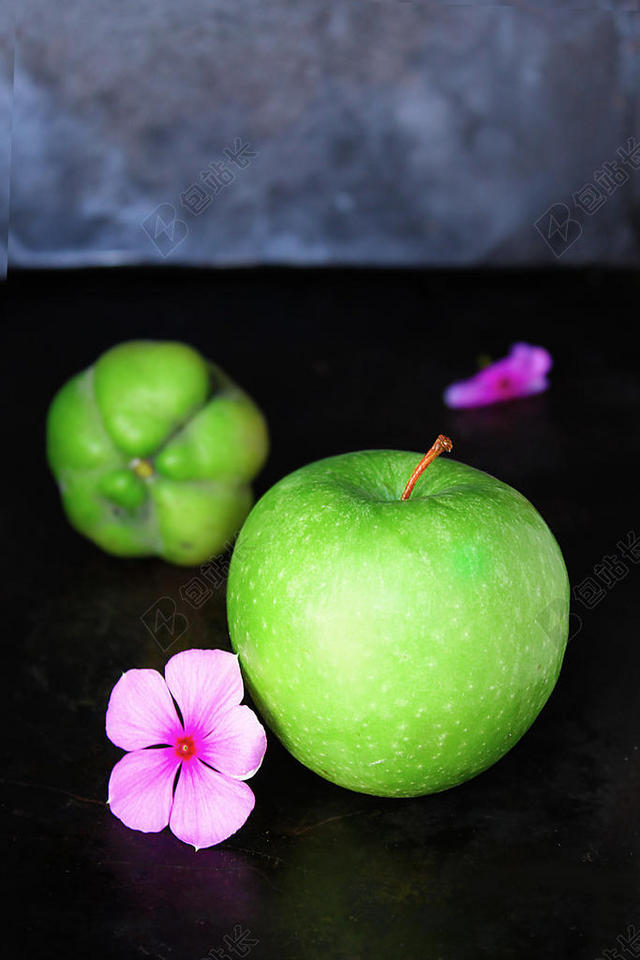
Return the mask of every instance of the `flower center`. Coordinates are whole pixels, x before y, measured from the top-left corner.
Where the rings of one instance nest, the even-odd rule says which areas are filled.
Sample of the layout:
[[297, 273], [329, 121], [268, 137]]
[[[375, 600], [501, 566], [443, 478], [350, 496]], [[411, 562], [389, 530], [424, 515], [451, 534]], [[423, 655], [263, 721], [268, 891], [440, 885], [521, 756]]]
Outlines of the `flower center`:
[[182, 759], [189, 759], [194, 756], [196, 752], [196, 748], [192, 737], [188, 736], [184, 736], [177, 739], [176, 744], [176, 754]]

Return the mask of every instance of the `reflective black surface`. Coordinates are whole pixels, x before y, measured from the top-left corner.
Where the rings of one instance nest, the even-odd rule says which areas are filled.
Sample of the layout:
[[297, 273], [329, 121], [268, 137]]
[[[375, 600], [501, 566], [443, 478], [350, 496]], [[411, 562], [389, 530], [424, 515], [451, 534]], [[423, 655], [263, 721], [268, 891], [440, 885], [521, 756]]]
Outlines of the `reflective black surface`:
[[[640, 558], [622, 554], [640, 531], [637, 505], [640, 395], [638, 351], [631, 338], [637, 318], [640, 282], [629, 274], [571, 273], [531, 274], [275, 273], [118, 273], [13, 275], [3, 353], [5, 566], [2, 815], [10, 922], [19, 932], [18, 956], [137, 957], [195, 960], [208, 955], [298, 958], [577, 958], [591, 960], [640, 929], [638, 864], [640, 805], [639, 651], [636, 600], [640, 587]], [[194, 574], [154, 560], [122, 561], [103, 554], [67, 527], [43, 459], [43, 425], [47, 404], [60, 383], [114, 342], [135, 336], [173, 337], [190, 341], [234, 375], [260, 401], [272, 428], [273, 452], [256, 488], [259, 494], [286, 472], [319, 456], [368, 447], [426, 448], [441, 430], [454, 438], [455, 456], [520, 488], [546, 518], [563, 548], [574, 587], [572, 634], [559, 684], [535, 726], [504, 760], [474, 781], [443, 794], [411, 800], [384, 800], [344, 791], [303, 769], [272, 737], [263, 767], [251, 782], [258, 803], [246, 827], [222, 846], [196, 854], [167, 832], [147, 836], [126, 830], [104, 806], [109, 769], [121, 754], [104, 736], [104, 713], [110, 689], [124, 669], [162, 666], [170, 655], [189, 646], [228, 647], [223, 584], [195, 610], [182, 590]], [[477, 412], [447, 412], [439, 397], [450, 380], [473, 373], [479, 353], [499, 356], [519, 338], [547, 346], [556, 357], [551, 390], [544, 395]], [[181, 638], [152, 637], [143, 615], [160, 596], [175, 600]], [[640, 943], [626, 952], [640, 957]]]

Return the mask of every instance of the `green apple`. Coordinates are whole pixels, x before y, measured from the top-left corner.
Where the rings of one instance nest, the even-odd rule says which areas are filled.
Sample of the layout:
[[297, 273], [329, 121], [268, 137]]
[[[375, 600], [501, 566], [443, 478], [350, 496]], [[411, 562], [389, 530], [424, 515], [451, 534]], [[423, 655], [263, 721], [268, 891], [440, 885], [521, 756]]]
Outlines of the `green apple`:
[[67, 381], [52, 401], [47, 418], [47, 452], [49, 464], [58, 483], [65, 511], [73, 527], [110, 553], [122, 556], [158, 555], [181, 566], [197, 564], [222, 551], [236, 534], [253, 503], [249, 483], [266, 459], [268, 441], [265, 420], [253, 402], [225, 373], [185, 343], [159, 341], [132, 341], [117, 345], [102, 355], [93, 366]]
[[269, 725], [296, 758], [323, 777], [352, 790], [383, 796], [412, 796], [445, 790], [485, 770], [507, 752], [529, 728], [550, 695], [559, 674], [568, 635], [569, 583], [561, 552], [546, 523], [523, 495], [490, 475], [453, 460], [435, 460], [424, 473], [413, 472], [414, 493], [407, 482], [420, 455], [409, 452], [373, 450], [332, 457], [308, 465], [279, 481], [254, 507], [240, 533], [231, 562], [227, 597], [230, 634], [252, 696]]

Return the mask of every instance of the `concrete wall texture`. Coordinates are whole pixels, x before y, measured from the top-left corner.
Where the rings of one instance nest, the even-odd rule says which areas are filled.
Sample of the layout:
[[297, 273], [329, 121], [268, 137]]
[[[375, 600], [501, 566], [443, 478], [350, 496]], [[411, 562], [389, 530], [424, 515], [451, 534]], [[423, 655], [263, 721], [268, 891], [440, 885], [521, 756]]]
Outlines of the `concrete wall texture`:
[[640, 262], [640, 6], [638, 2], [426, 3], [421, 0], [140, 0], [25, 0], [15, 11], [15, 59], [6, 27], [0, 76], [0, 129], [11, 132], [11, 151], [0, 151], [0, 173], [10, 165], [9, 190], [0, 191], [0, 208], [8, 225], [10, 267], [137, 263], [223, 265], [258, 264], [502, 265]]

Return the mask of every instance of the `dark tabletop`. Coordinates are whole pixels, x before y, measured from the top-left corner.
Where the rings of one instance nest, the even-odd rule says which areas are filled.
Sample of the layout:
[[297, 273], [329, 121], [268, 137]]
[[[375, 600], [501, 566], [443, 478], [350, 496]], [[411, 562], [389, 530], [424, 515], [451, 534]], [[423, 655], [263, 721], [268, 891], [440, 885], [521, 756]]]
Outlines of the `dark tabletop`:
[[[4, 721], [2, 783], [3, 866], [10, 888], [8, 925], [19, 933], [11, 956], [197, 959], [204, 957], [361, 958], [595, 958], [626, 947], [626, 958], [640, 957], [640, 786], [639, 635], [634, 603], [640, 590], [640, 562], [625, 548], [640, 532], [638, 497], [640, 386], [637, 338], [640, 281], [629, 273], [571, 272], [529, 273], [273, 272], [87, 272], [64, 274], [13, 274], [7, 288], [8, 320], [3, 333], [4, 521]], [[455, 457], [494, 474], [522, 491], [546, 518], [564, 552], [575, 593], [568, 650], [558, 686], [530, 732], [491, 770], [450, 792], [408, 800], [379, 799], [340, 789], [306, 770], [271, 737], [264, 764], [252, 782], [256, 809], [240, 832], [218, 847], [196, 853], [168, 832], [147, 836], [127, 829], [104, 806], [109, 770], [121, 754], [104, 736], [104, 718], [109, 692], [124, 669], [162, 667], [177, 650], [198, 645], [228, 648], [224, 584], [197, 610], [179, 594], [192, 573], [155, 560], [123, 561], [102, 553], [67, 526], [43, 457], [43, 425], [47, 404], [62, 382], [115, 342], [139, 336], [184, 339], [222, 365], [259, 401], [271, 424], [272, 454], [256, 485], [258, 495], [291, 469], [322, 456], [363, 448], [425, 449], [440, 431], [454, 438]], [[478, 411], [447, 411], [440, 398], [448, 382], [474, 372], [479, 354], [499, 356], [520, 339], [548, 346], [555, 358], [551, 390], [544, 395]], [[144, 614], [160, 596], [173, 598], [189, 626], [181, 638], [162, 650], [145, 625]], [[227, 945], [242, 932], [235, 955]]]

